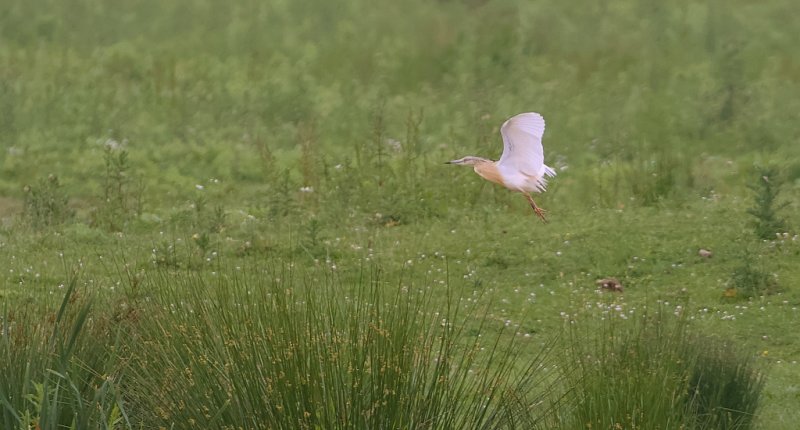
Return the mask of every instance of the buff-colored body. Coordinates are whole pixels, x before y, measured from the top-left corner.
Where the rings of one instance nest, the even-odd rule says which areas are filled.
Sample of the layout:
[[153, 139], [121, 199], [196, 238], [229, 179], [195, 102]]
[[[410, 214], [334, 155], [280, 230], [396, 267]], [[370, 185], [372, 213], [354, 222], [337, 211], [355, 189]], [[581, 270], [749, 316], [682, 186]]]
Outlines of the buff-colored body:
[[489, 181], [500, 185], [506, 187], [506, 185], [503, 181], [503, 179], [494, 161], [484, 159], [473, 166], [476, 173], [485, 179]]

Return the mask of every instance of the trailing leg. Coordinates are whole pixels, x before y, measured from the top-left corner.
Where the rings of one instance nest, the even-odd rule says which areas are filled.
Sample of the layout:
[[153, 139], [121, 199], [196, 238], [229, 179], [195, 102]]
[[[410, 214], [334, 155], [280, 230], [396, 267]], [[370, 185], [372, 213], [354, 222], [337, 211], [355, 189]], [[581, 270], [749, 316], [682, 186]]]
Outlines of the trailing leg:
[[527, 199], [536, 215], [540, 218], [541, 218], [543, 222], [547, 223], [547, 220], [545, 216], [546, 211], [543, 209], [537, 206], [532, 197], [529, 193], [523, 193]]

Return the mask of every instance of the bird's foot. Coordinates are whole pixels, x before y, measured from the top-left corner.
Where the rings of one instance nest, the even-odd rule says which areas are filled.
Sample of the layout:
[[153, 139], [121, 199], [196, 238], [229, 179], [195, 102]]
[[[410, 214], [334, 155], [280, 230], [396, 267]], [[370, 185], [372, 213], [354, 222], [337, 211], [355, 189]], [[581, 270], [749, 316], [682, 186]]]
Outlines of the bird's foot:
[[529, 193], [524, 193], [525, 196], [534, 212], [544, 223], [548, 222], [545, 216], [546, 211], [538, 206], [533, 199]]
[[535, 213], [544, 223], [548, 222], [545, 216], [545, 214], [547, 211], [534, 205], [533, 209]]

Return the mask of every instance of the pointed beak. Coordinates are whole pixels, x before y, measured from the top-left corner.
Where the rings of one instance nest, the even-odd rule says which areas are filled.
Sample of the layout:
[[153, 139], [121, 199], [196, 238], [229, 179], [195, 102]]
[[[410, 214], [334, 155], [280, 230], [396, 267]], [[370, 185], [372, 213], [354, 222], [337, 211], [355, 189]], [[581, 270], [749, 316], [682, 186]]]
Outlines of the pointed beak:
[[444, 162], [444, 164], [453, 164], [453, 162], [451, 161], [448, 161]]

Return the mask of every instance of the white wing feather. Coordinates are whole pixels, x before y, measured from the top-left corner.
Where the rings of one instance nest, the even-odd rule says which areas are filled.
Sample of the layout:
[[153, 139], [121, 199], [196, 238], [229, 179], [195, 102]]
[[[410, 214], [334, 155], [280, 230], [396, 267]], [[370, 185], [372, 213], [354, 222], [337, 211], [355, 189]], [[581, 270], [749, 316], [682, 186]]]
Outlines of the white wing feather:
[[505, 122], [500, 129], [504, 144], [504, 150], [501, 157], [497, 162], [498, 168], [502, 171], [510, 173], [514, 172], [528, 178], [532, 181], [531, 187], [527, 186], [519, 188], [533, 188], [530, 190], [543, 191], [547, 182], [544, 176], [554, 176], [555, 172], [549, 167], [544, 164], [542, 138], [545, 127], [545, 120], [539, 113], [530, 112], [516, 115]]

